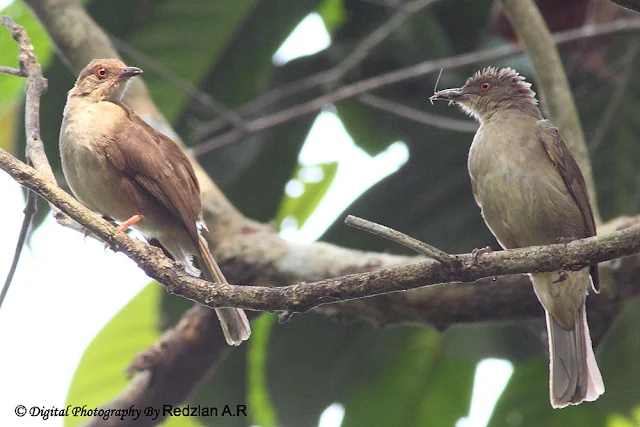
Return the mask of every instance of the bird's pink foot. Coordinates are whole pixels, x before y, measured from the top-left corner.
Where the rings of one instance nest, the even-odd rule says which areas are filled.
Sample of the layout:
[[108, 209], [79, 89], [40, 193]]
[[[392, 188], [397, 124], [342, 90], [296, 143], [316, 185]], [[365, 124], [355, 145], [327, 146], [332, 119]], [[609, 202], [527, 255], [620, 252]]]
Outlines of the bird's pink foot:
[[137, 223], [144, 218], [142, 217], [144, 216], [136, 214], [118, 226], [117, 225], [117, 229], [123, 232], [126, 232], [126, 230]]
[[477, 263], [479, 255], [480, 255], [493, 252], [493, 250], [488, 246], [487, 246], [483, 248], [477, 248], [473, 249], [472, 254], [474, 257], [474, 262], [476, 262]]
[[564, 237], [559, 237], [556, 239], [557, 243], [560, 243], [567, 244], [575, 240], [577, 240], [577, 238], [573, 236], [565, 236], [567, 237], [562, 236]]
[[[143, 219], [143, 215], [136, 214], [121, 224], [116, 227], [119, 231], [125, 232], [132, 226], [139, 222], [139, 221]], [[105, 248], [106, 249], [109, 245], [106, 241], [104, 244]]]

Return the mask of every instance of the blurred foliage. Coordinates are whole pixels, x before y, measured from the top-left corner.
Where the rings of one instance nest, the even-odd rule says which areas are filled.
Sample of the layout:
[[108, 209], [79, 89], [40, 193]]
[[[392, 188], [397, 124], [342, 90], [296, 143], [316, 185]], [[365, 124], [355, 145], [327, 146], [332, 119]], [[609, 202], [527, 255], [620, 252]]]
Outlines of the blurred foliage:
[[301, 194], [292, 196], [285, 194], [282, 199], [282, 203], [276, 216], [276, 225], [281, 225], [283, 220], [287, 218], [294, 218], [298, 229], [301, 227], [315, 210], [328, 190], [332, 183], [337, 172], [338, 166], [338, 162], [331, 162], [310, 166], [299, 166], [295, 173], [291, 182], [297, 184], [300, 188]]
[[[608, 392], [595, 403], [553, 412], [549, 406], [547, 392], [547, 360], [543, 353], [542, 322], [513, 325], [461, 325], [441, 334], [428, 327], [403, 326], [380, 330], [362, 322], [343, 325], [316, 314], [297, 316], [284, 325], [271, 324], [273, 317], [263, 316], [256, 325], [252, 342], [234, 350], [192, 399], [192, 403], [250, 402], [251, 419], [219, 418], [198, 421], [215, 426], [245, 426], [252, 421], [267, 426], [316, 426], [320, 413], [334, 401], [345, 405], [344, 426], [373, 425], [450, 426], [467, 413], [476, 363], [484, 357], [504, 357], [514, 362], [514, 373], [489, 425], [539, 425], [624, 426], [637, 424], [638, 385], [639, 309], [634, 305], [617, 321], [598, 352]], [[204, 2], [195, 0], [96, 0], [86, 3], [90, 14], [107, 32], [140, 53], [123, 57], [146, 71], [144, 77], [157, 104], [190, 146], [231, 130], [226, 123], [215, 134], [203, 135], [203, 126], [217, 116], [163, 75], [147, 58], [234, 110], [265, 92], [329, 69], [344, 60], [361, 40], [389, 19], [402, 3], [354, 0], [249, 0]], [[426, 126], [365, 105], [354, 98], [336, 103], [335, 108], [355, 143], [369, 154], [377, 154], [399, 139], [407, 143], [411, 156], [403, 168], [370, 188], [345, 211], [388, 225], [452, 252], [497, 245], [483, 223], [473, 200], [466, 169], [466, 156], [472, 135]], [[605, 219], [638, 212], [640, 197], [637, 161], [640, 156], [640, 90], [632, 79], [612, 108], [611, 119], [605, 124], [603, 112], [618, 88], [620, 70], [637, 69], [638, 59], [628, 55], [634, 44], [629, 36], [575, 44], [562, 50], [588, 140], [606, 126], [601, 143], [594, 142], [593, 163], [601, 210]], [[324, 179], [305, 186], [303, 197], [286, 198], [283, 186], [299, 174], [298, 154], [314, 118], [308, 115], [204, 154], [200, 161], [231, 201], [246, 215], [264, 222], [293, 215], [302, 224], [326, 191], [335, 173], [335, 164], [322, 165]], [[424, 61], [509, 43], [492, 28], [494, 0], [464, 1], [440, 1], [412, 16], [335, 83], [317, 86], [252, 111], [244, 119], [253, 120], [312, 99], [334, 88]], [[94, 341], [81, 360], [67, 401], [98, 405], [114, 396], [126, 383], [123, 372], [132, 357], [177, 318], [188, 302], [166, 295], [152, 284], [113, 319]], [[57, 139], [65, 97], [75, 78], [56, 56], [44, 31], [19, 1], [4, 11], [26, 26], [49, 78], [49, 89], [42, 100], [42, 135], [53, 166], [59, 171]], [[319, 12], [332, 36], [331, 47], [276, 68], [271, 56], [300, 21], [311, 12]], [[437, 76], [426, 76], [374, 91], [378, 96], [439, 115], [462, 118], [455, 109], [428, 103]], [[322, 238], [339, 245], [378, 251], [402, 250], [383, 239], [343, 226], [341, 215]], [[20, 114], [20, 78], [0, 77], [0, 124]], [[524, 55], [444, 73], [439, 87], [456, 86], [477, 69], [487, 65], [511, 65], [527, 76], [534, 76]], [[0, 64], [15, 65], [15, 44], [3, 35]], [[15, 144], [4, 138], [0, 145], [25, 151], [21, 123]]]

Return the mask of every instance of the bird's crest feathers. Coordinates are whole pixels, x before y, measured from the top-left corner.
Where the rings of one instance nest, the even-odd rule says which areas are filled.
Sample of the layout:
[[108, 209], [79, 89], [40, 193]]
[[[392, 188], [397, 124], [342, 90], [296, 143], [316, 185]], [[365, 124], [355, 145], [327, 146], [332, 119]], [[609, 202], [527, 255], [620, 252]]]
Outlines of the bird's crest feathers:
[[531, 98], [532, 102], [536, 105], [538, 104], [538, 100], [536, 98], [536, 94], [531, 88], [531, 83], [527, 82], [524, 76], [522, 76], [515, 70], [509, 67], [505, 68], [491, 67], [487, 67], [478, 71], [471, 77], [467, 79], [465, 86], [469, 86], [484, 81], [494, 81], [505, 84], [510, 83], [516, 86], [518, 90], [518, 93], [525, 97]]

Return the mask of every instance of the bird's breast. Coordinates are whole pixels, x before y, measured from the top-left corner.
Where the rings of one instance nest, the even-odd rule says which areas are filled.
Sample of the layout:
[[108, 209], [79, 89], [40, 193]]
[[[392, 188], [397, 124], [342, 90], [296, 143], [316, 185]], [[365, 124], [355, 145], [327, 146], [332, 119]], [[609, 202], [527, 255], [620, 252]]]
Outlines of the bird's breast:
[[512, 135], [499, 132], [479, 132], [475, 139], [469, 154], [469, 170], [479, 204], [486, 223], [503, 247], [510, 248], [555, 243], [557, 238], [572, 236], [574, 219], [581, 224], [581, 216], [569, 194], [564, 183], [535, 138], [535, 134], [531, 135], [526, 132]]
[[92, 210], [118, 220], [126, 220], [135, 213], [128, 215], [134, 210], [127, 206], [120, 187], [121, 176], [107, 160], [104, 147], [109, 142], [104, 124], [104, 120], [92, 105], [78, 110], [65, 112], [60, 134], [60, 151], [63, 171], [68, 184], [79, 201]]

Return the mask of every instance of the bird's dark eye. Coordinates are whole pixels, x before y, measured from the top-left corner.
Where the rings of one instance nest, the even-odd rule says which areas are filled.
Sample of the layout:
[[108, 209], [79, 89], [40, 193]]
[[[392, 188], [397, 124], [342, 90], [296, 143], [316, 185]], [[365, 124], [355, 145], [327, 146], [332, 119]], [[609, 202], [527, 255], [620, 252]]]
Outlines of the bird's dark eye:
[[486, 91], [490, 89], [491, 88], [491, 84], [488, 82], [483, 82], [482, 84], [481, 82], [480, 88], [484, 91]]
[[107, 76], [107, 72], [105, 68], [101, 67], [102, 68], [98, 68], [95, 73], [96, 73], [97, 77], [101, 78], [99, 79], [103, 79]]

